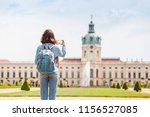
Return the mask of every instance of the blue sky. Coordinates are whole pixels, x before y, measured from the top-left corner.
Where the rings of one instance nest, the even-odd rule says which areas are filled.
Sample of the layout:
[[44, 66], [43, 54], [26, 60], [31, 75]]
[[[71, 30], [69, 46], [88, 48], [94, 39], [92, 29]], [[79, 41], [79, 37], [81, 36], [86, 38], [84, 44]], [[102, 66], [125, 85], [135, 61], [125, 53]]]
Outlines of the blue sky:
[[40, 43], [40, 39], [42, 34], [45, 29], [49, 28], [53, 30], [57, 39], [61, 40], [61, 39], [65, 40], [67, 48], [67, 53], [66, 57], [81, 57], [81, 37], [87, 34], [88, 29], [88, 25], [90, 21], [90, 15], [93, 14], [93, 21], [95, 25], [95, 29], [96, 33], [102, 37], [102, 57], [119, 57], [123, 60], [126, 60], [127, 57], [129, 61], [132, 59], [134, 60], [143, 58], [143, 60], [150, 61], [150, 56], [149, 52], [150, 48], [150, 1], [148, 0], [0, 0], [0, 59], [8, 59], [14, 61], [33, 61], [34, 59], [36, 48]]

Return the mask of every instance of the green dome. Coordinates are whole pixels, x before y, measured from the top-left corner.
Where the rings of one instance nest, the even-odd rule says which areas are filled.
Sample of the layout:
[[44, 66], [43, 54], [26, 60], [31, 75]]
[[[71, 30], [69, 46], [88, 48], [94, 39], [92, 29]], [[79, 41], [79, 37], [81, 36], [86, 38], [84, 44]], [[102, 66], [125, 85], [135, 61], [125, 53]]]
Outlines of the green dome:
[[94, 25], [92, 21], [91, 21], [89, 25], [89, 29], [88, 34], [85, 35], [82, 39], [82, 44], [101, 44], [101, 37], [96, 34], [95, 33], [94, 29]]
[[82, 44], [101, 44], [101, 37], [97, 35], [94, 33], [89, 33], [85, 35], [82, 39]]

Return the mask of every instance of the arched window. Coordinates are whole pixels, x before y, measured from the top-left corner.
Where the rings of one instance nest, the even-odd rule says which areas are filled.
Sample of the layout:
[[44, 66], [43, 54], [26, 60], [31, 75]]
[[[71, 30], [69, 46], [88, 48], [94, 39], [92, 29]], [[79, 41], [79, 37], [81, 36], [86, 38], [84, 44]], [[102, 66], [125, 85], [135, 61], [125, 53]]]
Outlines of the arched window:
[[98, 72], [99, 72], [97, 68], [96, 71], [96, 77], [97, 79], [99, 75]]
[[99, 81], [97, 79], [96, 84], [96, 86], [99, 86]]
[[90, 80], [90, 86], [93, 86], [93, 80]]
[[60, 78], [62, 78], [62, 71], [60, 71]]
[[74, 78], [74, 71], [72, 71], [72, 72], [71, 75], [72, 73], [72, 78]]
[[13, 78], [15, 78], [15, 72], [13, 72]]
[[90, 77], [93, 78], [93, 69], [90, 69]]
[[4, 76], [4, 72], [2, 70], [1, 74], [1, 78], [5, 77]]
[[68, 78], [68, 71], [66, 71], [66, 78]]
[[27, 72], [25, 70], [24, 75], [24, 77], [27, 78]]

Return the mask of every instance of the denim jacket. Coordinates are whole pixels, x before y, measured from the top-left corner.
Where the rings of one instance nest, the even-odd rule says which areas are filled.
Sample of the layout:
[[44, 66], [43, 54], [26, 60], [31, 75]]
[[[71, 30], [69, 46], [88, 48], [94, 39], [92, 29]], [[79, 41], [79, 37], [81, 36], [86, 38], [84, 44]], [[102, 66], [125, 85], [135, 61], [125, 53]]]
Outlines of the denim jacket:
[[[62, 49], [59, 48], [58, 46], [55, 45], [50, 43], [42, 44], [42, 45], [40, 45], [37, 47], [37, 50], [36, 50], [36, 55], [35, 55], [35, 64], [37, 64], [37, 53], [42, 50], [41, 49], [43, 49], [43, 46], [49, 46], [51, 48], [52, 47], [51, 51], [54, 53], [54, 58], [56, 58], [57, 57], [60, 56], [60, 57], [64, 57], [66, 55], [66, 47], [65, 46], [62, 46]], [[58, 72], [58, 69], [55, 64], [55, 69], [54, 72]], [[53, 46], [53, 47], [52, 46]]]

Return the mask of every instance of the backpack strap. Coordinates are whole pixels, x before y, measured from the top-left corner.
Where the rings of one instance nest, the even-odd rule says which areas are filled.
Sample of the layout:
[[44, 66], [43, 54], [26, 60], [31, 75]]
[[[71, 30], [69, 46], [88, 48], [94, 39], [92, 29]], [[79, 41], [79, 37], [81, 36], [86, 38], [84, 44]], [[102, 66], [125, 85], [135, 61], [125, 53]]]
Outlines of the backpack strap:
[[[50, 51], [54, 46], [53, 44], [50, 48]], [[48, 45], [48, 47], [49, 47], [49, 46]]]

